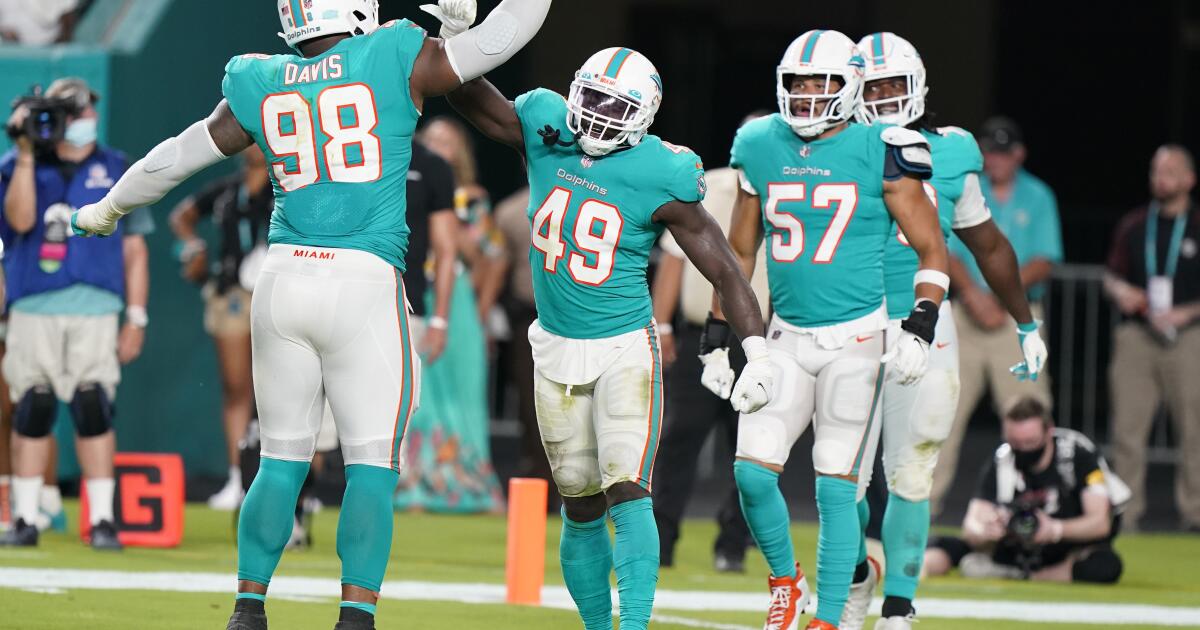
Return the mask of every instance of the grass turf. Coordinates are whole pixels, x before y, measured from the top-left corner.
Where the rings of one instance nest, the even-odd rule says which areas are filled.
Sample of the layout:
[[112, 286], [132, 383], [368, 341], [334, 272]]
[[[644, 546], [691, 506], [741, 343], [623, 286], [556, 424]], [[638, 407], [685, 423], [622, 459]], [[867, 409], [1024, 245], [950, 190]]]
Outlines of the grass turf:
[[[1145, 535], [1119, 537], [1118, 548], [1127, 563], [1121, 585], [1110, 587], [967, 580], [956, 577], [929, 579], [921, 587], [921, 596], [931, 598], [1193, 605], [1200, 603], [1200, 576], [1193, 559], [1200, 556], [1200, 537], [1182, 535]], [[0, 628], [126, 628], [131, 620], [153, 619], [155, 628], [222, 627], [232, 602], [229, 595], [162, 592], [74, 590], [61, 595], [0, 590], [4, 614], [0, 616]], [[499, 583], [504, 581], [505, 525], [503, 517], [399, 514], [387, 579]], [[128, 549], [120, 554], [95, 553], [80, 544], [73, 519], [71, 533], [46, 535], [38, 549], [0, 549], [0, 567], [103, 569], [129, 571], [187, 571], [229, 573], [231, 586], [236, 566], [232, 515], [189, 505], [184, 544], [175, 549]], [[428, 628], [468, 627], [471, 622], [485, 621], [490, 630], [576, 627], [576, 617], [570, 611], [434, 602], [382, 602], [380, 627]], [[719, 574], [711, 569], [711, 545], [716, 529], [710, 521], [688, 522], [676, 556], [677, 567], [661, 571], [660, 588], [684, 590], [763, 591], [767, 569], [759, 553], [750, 550], [746, 575]], [[337, 578], [340, 570], [333, 543], [337, 511], [327, 510], [316, 516], [314, 549], [284, 554], [278, 574]], [[270, 604], [273, 628], [330, 628], [335, 616], [332, 594], [330, 601], [318, 604], [273, 599]], [[662, 611], [673, 616], [750, 628], [762, 624], [760, 613]], [[794, 544], [810, 574], [815, 574], [816, 525], [798, 524], [793, 527]], [[557, 562], [557, 521], [548, 526], [546, 583], [562, 584]], [[920, 629], [1011, 627], [1015, 623], [924, 619]], [[1021, 627], [1066, 630], [1084, 625], [1021, 623]], [[673, 629], [686, 626], [655, 623], [654, 628]], [[68, 512], [74, 518], [78, 506], [70, 502]]]

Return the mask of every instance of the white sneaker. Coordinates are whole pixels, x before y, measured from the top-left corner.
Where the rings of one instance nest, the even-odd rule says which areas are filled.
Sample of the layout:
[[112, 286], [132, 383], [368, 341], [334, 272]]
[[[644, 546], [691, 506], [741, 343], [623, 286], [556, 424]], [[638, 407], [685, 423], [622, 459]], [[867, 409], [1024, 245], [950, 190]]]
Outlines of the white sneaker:
[[877, 561], [872, 557], [868, 556], [867, 560], [868, 568], [868, 575], [862, 582], [851, 584], [849, 594], [838, 626], [839, 630], [860, 630], [864, 628], [868, 609], [879, 581], [880, 569]]
[[902, 617], [898, 616], [885, 618], [880, 618], [874, 626], [874, 630], [912, 630], [912, 624], [916, 621], [914, 612]]
[[959, 565], [960, 570], [963, 576], [969, 578], [1016, 579], [1022, 579], [1023, 573], [1018, 567], [996, 563], [989, 554], [978, 552], [972, 552], [963, 557]]
[[233, 511], [239, 509], [245, 495], [239, 480], [229, 479], [223, 488], [208, 499], [207, 504], [212, 509], [222, 511]]

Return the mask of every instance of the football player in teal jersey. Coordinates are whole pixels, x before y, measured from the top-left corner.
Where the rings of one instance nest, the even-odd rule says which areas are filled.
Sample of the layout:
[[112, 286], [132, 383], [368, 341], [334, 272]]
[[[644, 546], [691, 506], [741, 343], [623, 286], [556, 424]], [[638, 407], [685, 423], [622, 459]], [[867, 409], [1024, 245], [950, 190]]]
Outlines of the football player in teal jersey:
[[[813, 459], [820, 524], [817, 560], [819, 605], [807, 628], [836, 629], [853, 580], [869, 570], [861, 543], [867, 515], [858, 511], [859, 478], [869, 474], [879, 434], [878, 405], [886, 361], [898, 382], [915, 382], [923, 372], [948, 281], [946, 248], [938, 227], [936, 213], [921, 184], [933, 172], [927, 141], [917, 132], [898, 127], [868, 126], [850, 122], [861, 99], [863, 60], [854, 42], [836, 31], [816, 30], [801, 35], [787, 50], [776, 74], [780, 113], [743, 125], [734, 142], [731, 165], [742, 173], [729, 239], [749, 277], [760, 242], [767, 237], [767, 271], [774, 312], [767, 340], [776, 388], [771, 402], [759, 411], [740, 416], [734, 473], [747, 522], [770, 567], [770, 605], [764, 630], [792, 630], [809, 597], [807, 583], [795, 559], [789, 532], [789, 515], [777, 481], [794, 443], [812, 421], [815, 431]], [[889, 321], [884, 301], [883, 250], [897, 222], [908, 235], [919, 260], [907, 316], [893, 344], [884, 344]], [[702, 343], [703, 384], [719, 395], [727, 395], [732, 376], [727, 357], [728, 329], [716, 304]]]
[[[771, 374], [758, 304], [715, 220], [700, 205], [706, 186], [699, 156], [647, 133], [662, 98], [662, 80], [648, 58], [625, 47], [596, 52], [577, 72], [567, 99], [547, 89], [536, 89], [510, 101], [484, 79], [473, 80], [449, 95], [450, 103], [488, 137], [517, 149], [526, 158], [531, 194], [529, 217], [533, 237], [530, 255], [538, 317], [528, 332], [534, 355], [536, 407], [540, 432], [556, 485], [564, 499], [560, 559], [565, 582], [587, 630], [610, 630], [613, 626], [609, 579], [616, 570], [621, 630], [646, 630], [650, 619], [659, 566], [659, 539], [651, 505], [651, 475], [661, 427], [663, 400], [662, 366], [646, 274], [650, 250], [666, 228], [716, 288], [746, 350], [748, 364], [732, 393], [733, 405], [741, 411], [754, 411], [769, 400]], [[609, 539], [606, 515], [613, 518], [615, 541]]]
[[[285, 41], [297, 54], [238, 56], [227, 64], [222, 100], [211, 116], [161, 144], [130, 169], [102, 201], [79, 210], [71, 219], [77, 234], [108, 235], [126, 212], [154, 202], [198, 171], [257, 143], [267, 156], [276, 202], [268, 238], [270, 247], [252, 302], [253, 371], [262, 442], [262, 462], [241, 511], [238, 530], [238, 593], [228, 630], [266, 630], [265, 595], [293, 525], [293, 509], [311, 461], [326, 399], [335, 415], [348, 479], [335, 543], [342, 562], [342, 600], [337, 630], [374, 629], [374, 614], [389, 555], [393, 526], [392, 496], [398, 480], [399, 448], [419, 394], [420, 365], [410, 337], [402, 279], [408, 234], [405, 195], [413, 132], [425, 98], [443, 94], [505, 62], [538, 32], [552, 0], [503, 0], [480, 26], [468, 29], [476, 11], [475, 0], [446, 0], [424, 9], [443, 19], [442, 38], [431, 38], [408, 20], [378, 25], [378, 0], [276, 0]], [[446, 19], [446, 13], [470, 15], [471, 21]]]
[[[1046, 350], [1029, 309], [1015, 256], [1009, 242], [993, 222], [979, 186], [982, 157], [972, 134], [956, 127], [934, 128], [926, 111], [926, 71], [917, 50], [907, 41], [891, 33], [874, 33], [857, 44], [866, 62], [864, 100], [857, 117], [866, 124], [894, 124], [920, 132], [931, 146], [935, 170], [925, 189], [937, 206], [942, 233], [947, 238], [952, 229], [971, 250], [992, 289], [1020, 325], [1016, 333], [1026, 361], [1014, 369], [1023, 378], [1037, 378], [1046, 361]], [[883, 544], [886, 563], [883, 612], [875, 630], [908, 630], [915, 616], [913, 605], [929, 529], [929, 499], [939, 448], [950, 432], [958, 400], [958, 352], [954, 322], [948, 299], [942, 303], [928, 369], [919, 384], [905, 385], [886, 379], [883, 394], [882, 438], [888, 498], [883, 521]], [[918, 258], [900, 230], [887, 240], [884, 263], [890, 333], [898, 332], [907, 304], [913, 300], [912, 278], [918, 269]], [[853, 585], [839, 628], [843, 630], [861, 630], [878, 577], [877, 566], [873, 564], [866, 579]]]

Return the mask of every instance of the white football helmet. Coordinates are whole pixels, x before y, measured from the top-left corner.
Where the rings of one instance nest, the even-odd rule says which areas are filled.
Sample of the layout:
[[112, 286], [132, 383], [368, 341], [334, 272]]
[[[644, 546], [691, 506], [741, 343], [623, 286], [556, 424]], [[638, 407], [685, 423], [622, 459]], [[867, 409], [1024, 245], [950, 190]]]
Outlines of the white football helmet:
[[[785, 53], [777, 71], [777, 97], [781, 115], [798, 135], [805, 138], [815, 137], [834, 125], [850, 120], [855, 114], [861, 100], [863, 81], [863, 60], [854, 42], [840, 32], [829, 30], [812, 30], [795, 39]], [[794, 76], [811, 76], [825, 79], [827, 87], [826, 94], [791, 94], [791, 83]], [[837, 77], [843, 85], [837, 92], [829, 93], [830, 81]], [[794, 106], [804, 107], [807, 101], [807, 114], [794, 113]], [[816, 114], [822, 102], [826, 107], [820, 114]]]
[[296, 48], [304, 41], [335, 34], [347, 33], [353, 36], [369, 34], [379, 27], [378, 0], [277, 0], [277, 5], [283, 31], [280, 35], [290, 47]]
[[662, 82], [655, 67], [648, 58], [628, 48], [609, 48], [593, 54], [576, 73], [567, 101], [568, 111], [568, 126], [582, 150], [590, 156], [601, 157], [625, 145], [636, 146], [646, 134], [661, 104]]
[[875, 80], [902, 77], [907, 80], [907, 93], [903, 96], [880, 99], [870, 102], [864, 101], [857, 115], [859, 121], [868, 124], [879, 122], [901, 126], [906, 126], [922, 117], [925, 112], [925, 98], [928, 92], [926, 84], [926, 71], [919, 53], [910, 42], [890, 32], [881, 32], [866, 36], [857, 44], [866, 62], [864, 82], [868, 83]]

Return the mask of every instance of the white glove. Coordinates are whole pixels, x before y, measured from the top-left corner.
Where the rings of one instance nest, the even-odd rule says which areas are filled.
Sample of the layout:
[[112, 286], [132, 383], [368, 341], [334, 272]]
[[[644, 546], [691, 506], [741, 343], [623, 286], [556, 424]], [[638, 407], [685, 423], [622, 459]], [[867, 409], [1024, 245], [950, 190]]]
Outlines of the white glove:
[[701, 384], [707, 389], [722, 399], [729, 399], [734, 381], [736, 375], [729, 365], [728, 348], [719, 348], [707, 354], [700, 355], [699, 358], [704, 366], [701, 377]]
[[743, 348], [747, 357], [747, 363], [735, 385], [730, 400], [734, 410], [744, 414], [754, 413], [770, 402], [773, 391], [774, 370], [769, 357], [764, 338], [760, 336], [753, 336], [743, 341]]
[[1047, 348], [1038, 331], [1038, 324], [1035, 320], [1032, 324], [1018, 325], [1018, 338], [1024, 360], [1010, 368], [1010, 372], [1020, 381], [1036, 381], [1045, 366], [1048, 354]]
[[900, 385], [910, 385], [920, 380], [923, 376], [927, 368], [929, 351], [929, 344], [919, 337], [907, 331], [902, 331], [896, 344], [891, 351], [887, 353], [881, 358], [881, 362], [889, 364], [891, 368], [891, 374]]
[[434, 16], [441, 22], [440, 37], [447, 40], [466, 31], [474, 24], [477, 16], [477, 0], [439, 0], [437, 5], [430, 4], [422, 5], [418, 8]]
[[97, 203], [87, 205], [72, 214], [71, 219], [71, 226], [75, 236], [109, 236], [115, 231], [118, 221], [124, 214], [114, 207], [110, 200], [106, 197]]

